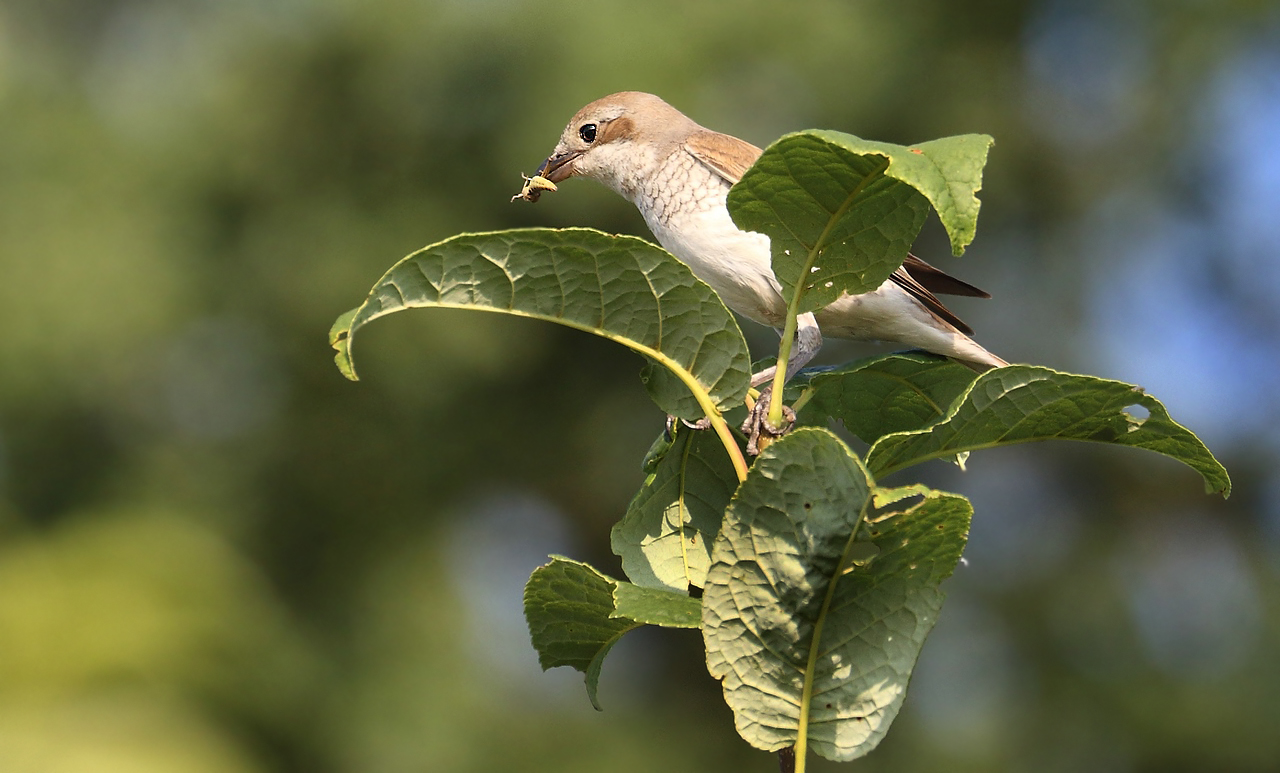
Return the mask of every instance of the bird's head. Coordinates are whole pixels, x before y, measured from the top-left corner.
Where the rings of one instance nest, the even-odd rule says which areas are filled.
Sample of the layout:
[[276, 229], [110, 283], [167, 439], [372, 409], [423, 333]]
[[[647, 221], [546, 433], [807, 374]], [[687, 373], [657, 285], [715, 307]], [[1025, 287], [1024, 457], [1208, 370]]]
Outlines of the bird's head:
[[557, 184], [575, 175], [596, 179], [626, 195], [632, 192], [654, 166], [700, 127], [690, 119], [657, 96], [640, 92], [619, 92], [592, 102], [578, 111], [566, 126], [552, 154], [543, 163], [536, 174]]

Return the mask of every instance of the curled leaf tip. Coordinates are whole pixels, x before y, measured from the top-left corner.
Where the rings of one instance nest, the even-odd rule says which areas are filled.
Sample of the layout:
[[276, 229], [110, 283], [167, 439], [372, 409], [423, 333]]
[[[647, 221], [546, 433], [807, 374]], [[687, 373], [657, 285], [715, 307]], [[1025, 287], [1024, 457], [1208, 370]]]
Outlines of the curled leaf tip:
[[348, 379], [354, 381], [358, 380], [350, 353], [351, 327], [359, 308], [348, 311], [338, 317], [331, 328], [329, 336], [330, 345], [336, 350], [335, 363], [342, 375]]

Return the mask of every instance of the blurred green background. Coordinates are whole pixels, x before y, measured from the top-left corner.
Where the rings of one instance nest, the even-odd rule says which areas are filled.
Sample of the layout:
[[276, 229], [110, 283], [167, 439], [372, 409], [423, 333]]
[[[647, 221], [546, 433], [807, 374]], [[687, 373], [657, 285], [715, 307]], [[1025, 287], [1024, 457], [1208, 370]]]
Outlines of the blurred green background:
[[[581, 104], [622, 88], [655, 91], [702, 123], [764, 145], [785, 131], [818, 126], [901, 143], [975, 131], [995, 135], [977, 239], [963, 260], [950, 259], [940, 226], [929, 224], [916, 253], [995, 293], [995, 300], [956, 303], [985, 345], [1006, 358], [1141, 383], [1211, 446], [1236, 479], [1230, 502], [1205, 496], [1194, 472], [1151, 454], [1082, 445], [1032, 446], [974, 456], [966, 473], [938, 463], [924, 479], [974, 500], [973, 539], [897, 724], [879, 750], [852, 769], [875, 771], [1277, 771], [1280, 761], [1280, 263], [1280, 7], [1260, 0], [749, 2], [434, 0], [6, 0], [0, 7], [0, 767], [2, 773], [406, 773], [410, 771], [768, 771], [776, 761], [738, 741], [692, 631], [636, 632], [623, 641], [604, 668], [602, 715], [591, 710], [576, 672], [540, 673], [519, 612], [522, 581], [551, 551], [616, 569], [607, 534], [641, 480], [639, 460], [663, 422], [641, 389], [635, 355], [574, 331], [488, 315], [416, 312], [378, 323], [361, 335], [361, 383], [346, 383], [333, 366], [325, 332], [397, 258], [464, 230], [577, 225], [648, 235], [627, 203], [592, 182], [571, 182], [535, 206], [508, 202]], [[826, 362], [876, 351], [832, 343]], [[759, 356], [777, 339], [749, 329]]]

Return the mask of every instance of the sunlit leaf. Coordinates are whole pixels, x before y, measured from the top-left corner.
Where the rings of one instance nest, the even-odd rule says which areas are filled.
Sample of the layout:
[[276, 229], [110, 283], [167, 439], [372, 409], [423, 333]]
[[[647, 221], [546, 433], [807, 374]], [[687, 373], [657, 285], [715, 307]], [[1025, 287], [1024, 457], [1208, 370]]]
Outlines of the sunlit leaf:
[[986, 448], [1043, 440], [1058, 439], [1088, 441], [1143, 448], [1172, 457], [1195, 469], [1203, 477], [1207, 492], [1230, 493], [1231, 481], [1225, 469], [1194, 434], [1172, 420], [1163, 404], [1131, 384], [1094, 377], [1064, 373], [1037, 366], [1017, 365], [990, 370], [978, 378], [953, 405], [943, 420], [925, 428], [898, 432], [881, 437], [868, 452], [867, 465], [876, 475], [884, 475], [923, 461]]
[[626, 515], [612, 528], [611, 539], [613, 550], [622, 560], [624, 572], [632, 582], [645, 587], [662, 587], [683, 593], [691, 586], [702, 587], [710, 559], [711, 543], [718, 531], [722, 515], [738, 482], [733, 465], [715, 435], [681, 427], [671, 445], [653, 466], [648, 477], [628, 507]]
[[879, 742], [898, 711], [923, 640], [935, 622], [944, 596], [937, 586], [953, 571], [966, 541], [971, 509], [966, 499], [917, 486], [902, 490], [876, 490], [865, 469], [841, 441], [825, 429], [800, 429], [767, 447], [734, 497], [716, 541], [703, 599], [703, 629], [710, 673], [720, 680], [742, 738], [758, 748], [775, 751], [800, 742], [828, 759], [847, 760], [865, 754]]

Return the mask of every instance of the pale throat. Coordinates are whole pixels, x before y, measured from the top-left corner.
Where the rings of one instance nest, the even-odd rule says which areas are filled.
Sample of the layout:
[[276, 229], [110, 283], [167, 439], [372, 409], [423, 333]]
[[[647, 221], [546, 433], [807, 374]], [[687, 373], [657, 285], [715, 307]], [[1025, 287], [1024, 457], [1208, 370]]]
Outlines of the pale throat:
[[618, 145], [598, 148], [589, 174], [607, 185], [635, 205], [650, 224], [670, 225], [672, 221], [723, 207], [730, 184], [679, 146], [663, 148], [651, 146], [644, 147], [633, 143], [618, 143]]
[[654, 170], [660, 164], [654, 148], [627, 141], [603, 145], [593, 149], [584, 159], [590, 163], [580, 164], [580, 171], [583, 175], [596, 179], [640, 208]]

